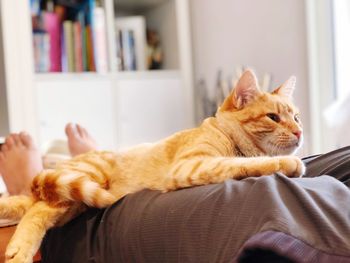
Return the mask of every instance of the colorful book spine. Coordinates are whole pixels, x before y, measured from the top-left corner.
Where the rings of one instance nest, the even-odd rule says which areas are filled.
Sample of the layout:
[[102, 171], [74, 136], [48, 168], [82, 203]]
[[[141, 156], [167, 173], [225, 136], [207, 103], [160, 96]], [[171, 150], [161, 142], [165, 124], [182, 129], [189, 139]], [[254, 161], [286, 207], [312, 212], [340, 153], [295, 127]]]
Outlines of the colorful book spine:
[[66, 20], [65, 22], [64, 20], [63, 26], [65, 42], [65, 48], [68, 65], [68, 72], [74, 72], [75, 70], [75, 66], [74, 43], [73, 23], [72, 21]]
[[39, 15], [41, 10], [40, 9], [40, 0], [30, 0], [30, 4], [31, 14], [33, 16], [37, 16]]
[[83, 58], [83, 65], [84, 71], [89, 71], [88, 58], [88, 54], [87, 56], [88, 51], [87, 44], [87, 31], [85, 26], [83, 29], [82, 27], [82, 40], [83, 46], [82, 44]]
[[93, 39], [92, 30], [90, 25], [87, 25], [86, 28], [86, 37], [87, 53], [88, 71], [96, 71], [94, 58], [94, 54]]
[[54, 13], [49, 12], [45, 12], [43, 15], [45, 31], [47, 32], [49, 36], [50, 48], [50, 72], [58, 72], [62, 71], [61, 62], [61, 34], [60, 30], [61, 30], [59, 17]]
[[135, 41], [134, 34], [132, 30], [124, 29], [123, 28], [122, 33], [123, 58], [124, 62], [124, 70], [131, 71], [136, 70], [136, 60]]
[[41, 32], [35, 32], [33, 35], [34, 56], [35, 66], [35, 71], [38, 72], [49, 72], [50, 68], [50, 64], [49, 49], [50, 45], [49, 36], [47, 33]]
[[75, 22], [74, 25], [74, 44], [75, 50], [74, 48], [75, 64], [75, 70], [76, 72], [80, 72], [84, 71], [83, 64], [83, 59], [82, 44], [83, 46], [82, 37], [82, 30], [81, 26], [79, 22]]
[[61, 62], [62, 72], [68, 72], [68, 63], [67, 59], [66, 44], [64, 30], [61, 30]]
[[122, 36], [122, 42], [123, 50], [122, 48], [123, 54], [124, 66], [124, 70], [128, 71], [129, 69], [130, 71], [130, 60], [131, 62], [130, 54], [129, 50], [130, 50], [128, 38], [129, 30], [125, 29], [124, 29], [121, 30]]
[[[35, 59], [37, 71], [64, 72], [72, 72], [95, 71], [100, 73], [104, 73], [108, 71], [108, 47], [106, 25], [106, 16], [104, 8], [100, 6], [100, 1], [96, 4], [97, 0], [85, 0], [73, 1], [68, 5], [62, 3], [58, 1], [49, 0], [45, 5], [40, 4], [43, 0], [30, 0], [33, 19], [33, 35]], [[129, 46], [135, 45], [129, 38]], [[129, 67], [134, 67], [132, 61], [131, 63]], [[47, 11], [43, 10], [44, 6]]]
[[106, 32], [105, 17], [105, 13], [103, 8], [101, 7], [95, 7], [93, 11], [93, 29], [94, 51], [94, 55], [96, 68], [96, 72], [103, 73], [107, 72], [108, 68], [107, 45]]
[[119, 30], [117, 30], [117, 35], [116, 39], [117, 47], [117, 67], [119, 71], [123, 71], [125, 68], [124, 64], [123, 51], [123, 47], [122, 32], [119, 28]]
[[81, 41], [82, 59], [83, 71], [88, 71], [87, 54], [87, 48], [86, 31], [85, 29], [86, 25], [85, 14], [85, 10], [80, 10], [77, 16], [77, 21], [80, 23], [81, 27]]
[[130, 70], [137, 70], [137, 58], [136, 54], [135, 39], [134, 31], [130, 30], [129, 31], [128, 37], [129, 45], [130, 51], [129, 49], [130, 55]]

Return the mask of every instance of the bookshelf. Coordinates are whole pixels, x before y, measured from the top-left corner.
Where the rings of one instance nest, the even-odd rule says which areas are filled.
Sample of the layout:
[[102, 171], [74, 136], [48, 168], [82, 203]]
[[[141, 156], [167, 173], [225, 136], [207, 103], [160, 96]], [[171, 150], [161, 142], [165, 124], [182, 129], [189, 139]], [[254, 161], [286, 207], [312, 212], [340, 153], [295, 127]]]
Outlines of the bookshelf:
[[120, 0], [82, 0], [77, 2], [64, 0], [29, 0], [31, 4], [31, 10], [35, 72], [39, 73], [60, 72], [93, 72], [104, 73], [111, 71], [170, 70], [179, 69], [179, 48], [176, 0], [159, 0], [155, 1], [145, 0], [130, 1]]
[[[61, 66], [61, 70], [53, 70], [47, 66], [45, 70], [38, 70], [38, 63], [35, 56], [37, 52], [33, 43], [35, 33], [43, 34], [40, 28], [33, 27], [32, 7], [29, 0], [0, 1], [3, 52], [4, 56], [4, 77], [7, 88], [0, 90], [0, 94], [6, 94], [6, 112], [2, 109], [7, 121], [0, 130], [12, 132], [26, 130], [33, 134], [38, 143], [43, 144], [50, 140], [64, 137], [63, 130], [64, 124], [69, 121], [81, 123], [88, 128], [101, 144], [102, 148], [122, 148], [139, 142], [156, 140], [174, 132], [194, 125], [193, 79], [189, 4], [187, 0], [101, 0], [96, 5], [103, 14], [103, 30], [104, 38], [102, 42], [106, 54], [103, 68], [90, 69], [84, 66], [82, 71], [80, 56], [80, 70], [76, 70], [76, 66]], [[139, 45], [139, 25], [143, 23], [142, 33], [146, 38], [146, 29], [150, 28], [158, 34], [163, 58], [157, 70], [149, 70], [147, 62], [147, 39], [143, 39], [144, 43], [144, 59], [137, 58], [138, 63], [142, 61], [145, 65], [130, 69], [120, 68], [120, 60], [118, 56], [118, 31], [120, 27], [120, 21], [130, 19], [132, 25], [129, 29], [127, 20], [122, 29], [134, 30], [134, 45]], [[102, 52], [95, 52], [95, 63], [100, 60]], [[77, 18], [70, 17], [72, 23], [68, 27], [74, 27]], [[54, 3], [75, 2], [63, 0], [55, 0]], [[64, 29], [64, 20], [59, 27]], [[51, 54], [47, 53], [46, 61]], [[85, 0], [90, 3], [95, 0]]]
[[[178, 32], [176, 1], [162, 0], [131, 1], [119, 0], [115, 2], [115, 8], [114, 6], [116, 21], [116, 25], [118, 30], [118, 21], [129, 20], [130, 25], [134, 20], [136, 24], [138, 19], [143, 19], [144, 26], [148, 29], [147, 42], [152, 42], [152, 33], [158, 37], [160, 43], [159, 46], [164, 58], [160, 66], [161, 69], [179, 69], [179, 59]], [[138, 26], [142, 26], [141, 20]], [[146, 56], [150, 55], [148, 50]], [[144, 58], [145, 62], [148, 58]], [[159, 21], [163, 21], [160, 24]], [[135, 29], [137, 30], [137, 24]]]

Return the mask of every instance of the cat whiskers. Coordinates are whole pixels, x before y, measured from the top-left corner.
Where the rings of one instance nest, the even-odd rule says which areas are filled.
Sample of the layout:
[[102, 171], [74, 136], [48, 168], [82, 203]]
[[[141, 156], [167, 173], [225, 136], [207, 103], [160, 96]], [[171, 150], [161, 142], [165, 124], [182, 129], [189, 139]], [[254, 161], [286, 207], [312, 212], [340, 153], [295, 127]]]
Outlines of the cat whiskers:
[[279, 142], [273, 141], [267, 141], [268, 146], [272, 149], [271, 150], [272, 155], [279, 155], [279, 153], [281, 149], [281, 148], [278, 143]]
[[284, 148], [281, 144], [280, 145], [278, 141], [275, 145], [275, 149], [274, 153], [277, 155], [280, 153], [282, 148]]

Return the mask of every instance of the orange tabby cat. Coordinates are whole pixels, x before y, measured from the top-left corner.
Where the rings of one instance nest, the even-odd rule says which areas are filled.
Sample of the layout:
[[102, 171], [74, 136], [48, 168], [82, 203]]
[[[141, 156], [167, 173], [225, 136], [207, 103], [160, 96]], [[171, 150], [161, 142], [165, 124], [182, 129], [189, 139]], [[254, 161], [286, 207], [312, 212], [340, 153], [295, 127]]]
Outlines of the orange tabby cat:
[[295, 152], [302, 140], [302, 130], [297, 110], [291, 102], [291, 98], [295, 84], [295, 77], [291, 78], [284, 84], [271, 93], [262, 92], [258, 89], [256, 78], [251, 71], [245, 71], [235, 88], [217, 111], [216, 116], [205, 120], [199, 127], [177, 133], [157, 143], [138, 146], [127, 151], [118, 153], [96, 151], [81, 155], [60, 165], [55, 170], [43, 170], [32, 182], [32, 197], [14, 196], [0, 200], [0, 218], [21, 219], [16, 231], [7, 248], [6, 254], [7, 262], [30, 262], [47, 230], [56, 225], [62, 224], [85, 209], [86, 205], [100, 208], [108, 206], [128, 194], [147, 188], [165, 192], [182, 188], [213, 183], [220, 183], [229, 178], [240, 179], [252, 176], [268, 175], [279, 172], [291, 177], [302, 175], [305, 169], [300, 159], [294, 156], [285, 156]]

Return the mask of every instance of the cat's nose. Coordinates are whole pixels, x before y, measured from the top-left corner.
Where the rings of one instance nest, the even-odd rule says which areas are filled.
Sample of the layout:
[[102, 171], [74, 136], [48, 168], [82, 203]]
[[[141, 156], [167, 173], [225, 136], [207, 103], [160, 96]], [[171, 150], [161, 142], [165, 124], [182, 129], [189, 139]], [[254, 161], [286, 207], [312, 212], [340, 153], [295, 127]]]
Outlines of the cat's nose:
[[302, 131], [300, 130], [293, 132], [294, 136], [295, 135], [299, 140], [302, 134]]

